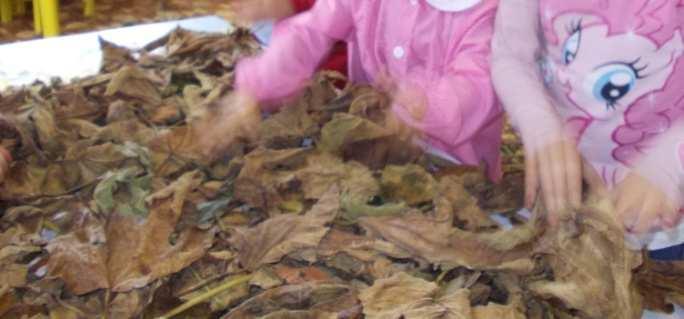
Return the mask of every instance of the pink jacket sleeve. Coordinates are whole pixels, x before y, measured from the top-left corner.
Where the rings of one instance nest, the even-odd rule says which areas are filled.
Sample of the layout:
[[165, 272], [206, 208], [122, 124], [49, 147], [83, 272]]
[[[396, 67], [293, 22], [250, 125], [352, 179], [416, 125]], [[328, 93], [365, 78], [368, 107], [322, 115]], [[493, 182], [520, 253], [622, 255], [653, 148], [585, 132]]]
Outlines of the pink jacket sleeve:
[[561, 136], [554, 135], [562, 126], [562, 122], [552, 103], [552, 99], [547, 93], [539, 66], [538, 61], [541, 51], [541, 33], [539, 29], [539, 5], [538, 0], [508, 0], [500, 2], [495, 27], [492, 50], [492, 75], [495, 88], [504, 107], [510, 117], [512, 125], [517, 128], [521, 135], [527, 150], [544, 145]]
[[407, 77], [400, 82], [400, 91], [404, 87], [411, 87], [420, 89], [425, 94], [428, 103], [424, 118], [419, 123], [406, 114], [402, 106], [396, 104], [395, 109], [408, 124], [422, 131], [431, 138], [439, 140], [445, 144], [455, 146], [468, 141], [484, 127], [501, 114], [491, 81], [489, 61], [491, 50], [491, 42], [495, 12], [493, 9], [489, 14], [481, 16], [463, 36], [464, 41], [459, 44], [452, 53], [452, 57], [447, 70], [439, 77], [431, 77], [427, 75], [409, 73]]
[[634, 171], [650, 181], [667, 195], [667, 196], [678, 209], [684, 205], [683, 197], [684, 191], [684, 122], [680, 121], [677, 124], [670, 128], [667, 132], [656, 138], [652, 147], [646, 148], [643, 156], [637, 160], [634, 167]]
[[353, 24], [350, 7], [351, 0], [319, 0], [311, 10], [281, 22], [274, 31], [273, 41], [263, 53], [255, 57], [243, 60], [238, 64], [236, 72], [236, 89], [250, 93], [260, 102], [269, 102], [291, 96], [303, 88], [336, 41], [347, 39], [351, 33]]

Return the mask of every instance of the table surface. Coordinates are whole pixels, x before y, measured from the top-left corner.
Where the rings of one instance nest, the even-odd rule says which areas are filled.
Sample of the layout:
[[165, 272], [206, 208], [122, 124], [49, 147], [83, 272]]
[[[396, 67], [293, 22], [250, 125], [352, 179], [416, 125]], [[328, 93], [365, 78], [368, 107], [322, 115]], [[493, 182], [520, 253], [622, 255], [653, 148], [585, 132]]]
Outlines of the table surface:
[[106, 40], [133, 49], [137, 49], [167, 34], [178, 26], [195, 31], [215, 33], [228, 33], [234, 28], [230, 23], [216, 16], [207, 16], [196, 18], [140, 25], [58, 37], [41, 39], [0, 45], [0, 91], [12, 86], [20, 86], [30, 84], [37, 80], [48, 82], [51, 78], [58, 77], [65, 81], [81, 77], [97, 74], [99, 70], [102, 56], [98, 38], [101, 37]]

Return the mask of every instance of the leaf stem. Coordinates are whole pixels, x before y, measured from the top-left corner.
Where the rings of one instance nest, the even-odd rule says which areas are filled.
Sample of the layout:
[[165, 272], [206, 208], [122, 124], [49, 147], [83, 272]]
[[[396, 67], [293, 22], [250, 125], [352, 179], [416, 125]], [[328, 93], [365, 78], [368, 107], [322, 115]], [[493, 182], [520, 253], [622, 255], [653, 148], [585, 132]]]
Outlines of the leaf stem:
[[229, 281], [206, 292], [201, 294], [196, 297], [173, 309], [164, 315], [158, 318], [161, 319], [168, 319], [173, 317], [191, 308], [212, 298], [217, 295], [230, 289], [241, 284], [248, 282], [254, 275], [249, 274], [249, 275], [238, 276]]

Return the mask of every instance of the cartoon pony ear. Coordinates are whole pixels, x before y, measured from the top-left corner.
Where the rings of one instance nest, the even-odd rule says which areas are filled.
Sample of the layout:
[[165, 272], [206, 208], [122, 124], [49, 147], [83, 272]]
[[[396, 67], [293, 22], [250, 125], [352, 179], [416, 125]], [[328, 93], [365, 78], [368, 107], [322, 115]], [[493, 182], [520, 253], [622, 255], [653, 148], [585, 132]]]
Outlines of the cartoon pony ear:
[[676, 30], [674, 33], [672, 38], [659, 49], [668, 52], [672, 52], [675, 58], [681, 56], [684, 51], [684, 41], [680, 30]]
[[471, 8], [481, 2], [481, 0], [425, 0], [429, 5], [439, 10], [449, 12], [454, 12], [463, 11]]

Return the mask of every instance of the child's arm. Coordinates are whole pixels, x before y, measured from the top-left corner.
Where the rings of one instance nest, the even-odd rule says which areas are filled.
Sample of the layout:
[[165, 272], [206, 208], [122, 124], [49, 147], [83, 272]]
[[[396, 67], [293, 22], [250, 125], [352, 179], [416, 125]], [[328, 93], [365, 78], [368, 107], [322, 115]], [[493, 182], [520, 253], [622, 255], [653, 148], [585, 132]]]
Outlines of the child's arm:
[[552, 213], [560, 213], [570, 205], [579, 205], [581, 198], [581, 159], [574, 143], [567, 136], [562, 127], [561, 121], [552, 104], [552, 98], [547, 95], [537, 61], [540, 53], [539, 10], [538, 0], [507, 0], [500, 2], [493, 44], [492, 75], [496, 90], [513, 123], [518, 129], [522, 136], [526, 151], [526, 206], [531, 206], [537, 196], [537, 189], [541, 189], [546, 208]]
[[[450, 61], [445, 71], [440, 77], [434, 78], [424, 74], [409, 74], [406, 78], [398, 79], [395, 100], [395, 109], [406, 123], [429, 136], [455, 148], [468, 141], [489, 123], [502, 115], [498, 106], [491, 81], [489, 62], [490, 54], [490, 45], [495, 15], [495, 10], [493, 9], [478, 18], [465, 35], [457, 50], [451, 54]], [[415, 107], [423, 103], [425, 107]]]
[[272, 44], [261, 55], [241, 61], [236, 68], [235, 92], [219, 101], [220, 107], [192, 125], [198, 134], [197, 150], [210, 159], [216, 158], [238, 138], [253, 139], [256, 134], [261, 110], [274, 110], [270, 103], [292, 95], [303, 88], [315, 71], [321, 60], [337, 40], [346, 39], [352, 30], [350, 3], [355, 0], [319, 0], [311, 10], [285, 21], [276, 29]]
[[235, 14], [235, 18], [244, 23], [250, 24], [264, 20], [279, 20], [287, 18], [294, 14], [303, 12], [312, 8], [316, 0], [235, 0], [232, 4], [232, 9]]
[[286, 18], [300, 11], [296, 11], [296, 5], [300, 5], [294, 0], [235, 0], [231, 5], [236, 19], [243, 23], [251, 24], [258, 21], [271, 19], [278, 20]]
[[236, 73], [236, 89], [252, 96], [259, 102], [271, 102], [293, 95], [302, 88], [314, 73], [322, 60], [337, 41], [347, 39], [353, 28], [350, 6], [351, 0], [319, 0], [312, 9], [283, 23], [275, 30], [272, 44], [264, 53], [254, 58], [247, 59], [239, 63]]
[[676, 226], [680, 221], [682, 217], [679, 210], [683, 203], [681, 198], [684, 194], [684, 124], [680, 121], [677, 125], [671, 128], [655, 140], [652, 147], [644, 149], [644, 154], [637, 160], [631, 173], [616, 189], [614, 196], [615, 205], [617, 213], [624, 223], [627, 229], [635, 233], [642, 233], [654, 230], [654, 228], [669, 229]]

